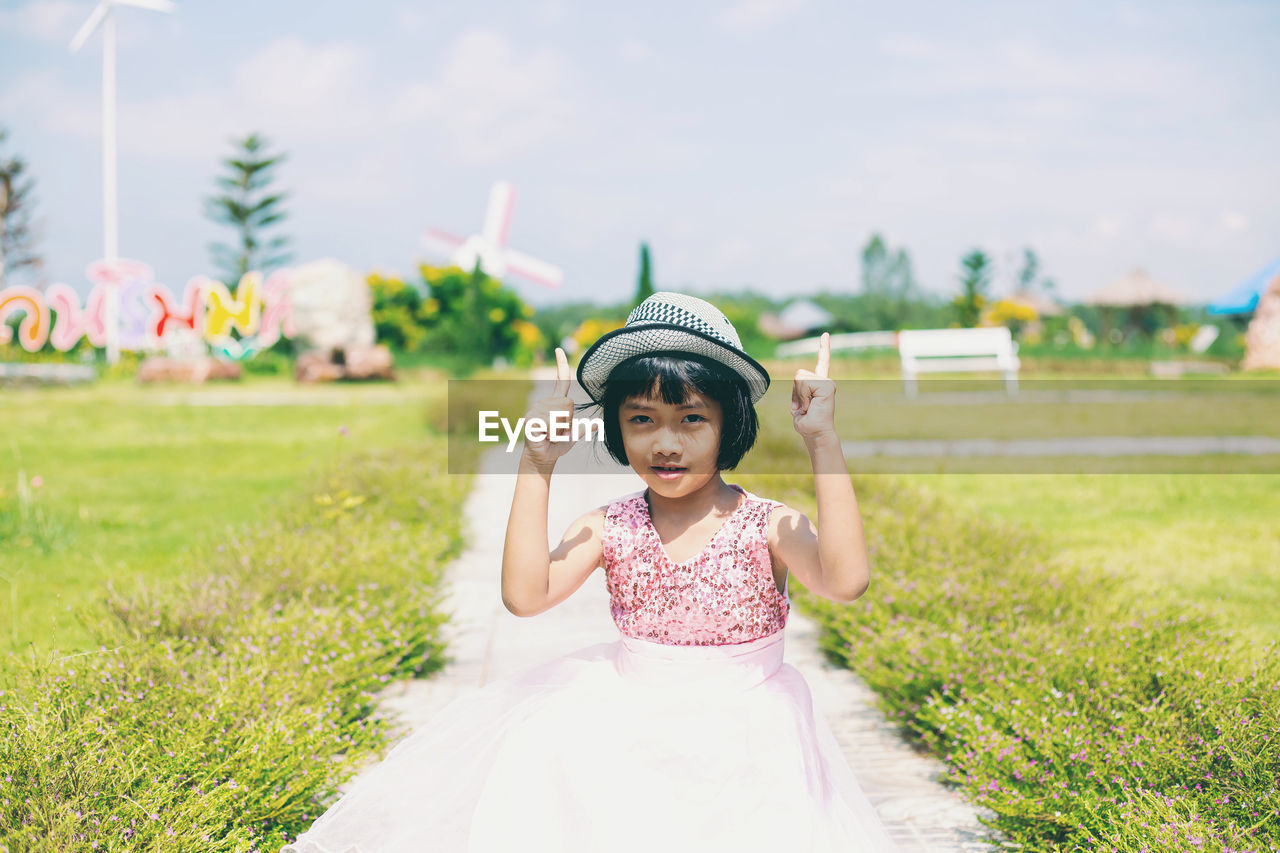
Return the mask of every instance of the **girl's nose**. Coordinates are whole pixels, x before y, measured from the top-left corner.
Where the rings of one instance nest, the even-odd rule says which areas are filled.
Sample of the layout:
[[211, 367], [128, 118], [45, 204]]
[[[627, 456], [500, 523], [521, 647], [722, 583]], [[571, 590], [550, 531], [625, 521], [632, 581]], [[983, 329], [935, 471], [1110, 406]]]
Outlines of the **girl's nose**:
[[678, 438], [672, 430], [668, 429], [661, 429], [655, 436], [653, 447], [653, 451], [654, 455], [662, 455], [680, 452], [680, 444]]

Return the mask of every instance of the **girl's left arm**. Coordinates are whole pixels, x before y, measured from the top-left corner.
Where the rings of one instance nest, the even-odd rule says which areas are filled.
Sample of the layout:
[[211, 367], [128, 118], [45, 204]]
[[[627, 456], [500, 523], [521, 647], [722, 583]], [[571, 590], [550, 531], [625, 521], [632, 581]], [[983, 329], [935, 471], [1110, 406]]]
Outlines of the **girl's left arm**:
[[869, 559], [861, 516], [841, 444], [834, 427], [834, 404], [835, 382], [827, 377], [830, 355], [829, 335], [824, 333], [820, 339], [818, 363], [815, 372], [801, 369], [796, 372], [791, 407], [795, 428], [802, 437], [811, 460], [820, 527], [816, 528], [802, 513], [788, 507], [776, 508], [770, 520], [770, 544], [773, 552], [806, 587], [831, 600], [850, 603], [860, 597], [870, 585]]

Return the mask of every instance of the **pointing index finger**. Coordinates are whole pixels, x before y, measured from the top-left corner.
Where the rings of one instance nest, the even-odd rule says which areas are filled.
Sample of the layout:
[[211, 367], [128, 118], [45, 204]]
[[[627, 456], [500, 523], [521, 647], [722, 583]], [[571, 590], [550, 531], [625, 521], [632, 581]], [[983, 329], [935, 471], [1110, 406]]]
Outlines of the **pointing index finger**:
[[557, 366], [557, 379], [554, 388], [554, 396], [567, 396], [570, 386], [571, 374], [566, 355], [560, 347], [556, 347], [555, 351]]
[[818, 377], [827, 379], [828, 375], [830, 358], [830, 337], [829, 333], [823, 332], [820, 338], [818, 350], [818, 360], [815, 372]]

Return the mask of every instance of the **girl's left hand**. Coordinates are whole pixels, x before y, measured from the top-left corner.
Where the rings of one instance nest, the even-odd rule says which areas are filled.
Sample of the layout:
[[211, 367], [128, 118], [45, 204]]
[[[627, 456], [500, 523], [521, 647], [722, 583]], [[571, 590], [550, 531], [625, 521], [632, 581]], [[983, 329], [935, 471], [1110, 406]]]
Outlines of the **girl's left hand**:
[[814, 371], [800, 369], [796, 371], [793, 388], [791, 407], [795, 429], [806, 439], [817, 437], [828, 433], [835, 435], [834, 416], [835, 381], [828, 378], [830, 355], [830, 335], [824, 331], [820, 339], [817, 367]]

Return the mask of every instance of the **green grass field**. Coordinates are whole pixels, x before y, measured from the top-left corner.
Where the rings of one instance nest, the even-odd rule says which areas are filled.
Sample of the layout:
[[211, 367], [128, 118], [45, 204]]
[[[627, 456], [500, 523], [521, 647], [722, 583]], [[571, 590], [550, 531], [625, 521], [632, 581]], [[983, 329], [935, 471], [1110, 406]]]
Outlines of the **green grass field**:
[[[972, 511], [1022, 525], [1051, 537], [1054, 559], [1068, 572], [1072, 566], [1103, 565], [1127, 577], [1133, 600], [1194, 601], [1218, 607], [1246, 641], [1280, 639], [1280, 538], [1274, 534], [1274, 520], [1280, 512], [1280, 473], [1280, 459], [1276, 456], [1209, 455], [1077, 458], [1021, 457], [962, 459], [905, 458], [850, 460], [853, 472], [902, 477]], [[1086, 435], [1110, 432], [1096, 426], [1108, 417], [1102, 405], [1059, 403], [913, 406], [852, 398], [841, 385], [836, 394], [837, 421], [859, 420], [863, 434], [904, 438], [1015, 437], [1032, 425], [1050, 435]], [[1245, 383], [1242, 391], [1213, 394], [1213, 407], [1179, 403], [1187, 417], [1201, 420], [1191, 429], [1184, 420], [1161, 427], [1160, 403], [1126, 405], [1118, 424], [1170, 434], [1277, 434], [1279, 395], [1256, 394]], [[775, 382], [759, 406], [762, 441], [743, 464], [748, 473], [802, 475], [808, 462], [789, 417], [790, 380], [781, 381], [800, 364], [792, 361], [769, 364]], [[1208, 382], [1166, 382], [1171, 393], [1185, 388], [1191, 401]], [[1019, 413], [1019, 426], [1001, 409]], [[1067, 473], [1075, 465], [1096, 473]]]
[[[443, 383], [429, 381], [300, 388], [288, 380], [257, 380], [236, 385], [142, 388], [127, 382], [101, 383], [91, 388], [0, 392], [0, 576], [0, 648], [50, 645], [78, 649], [87, 637], [66, 610], [99, 595], [108, 580], [121, 589], [137, 578], [156, 580], [181, 576], [193, 571], [192, 556], [215, 546], [238, 528], [270, 513], [274, 506], [313, 487], [317, 473], [351, 451], [410, 443], [422, 435], [427, 396], [444, 394]], [[31, 499], [24, 503], [17, 479], [21, 470]]]
[[[134, 814], [125, 793], [175, 825], [189, 848], [215, 837], [276, 843], [304, 825], [345, 769], [313, 758], [343, 748], [352, 761], [384, 743], [365, 719], [375, 687], [410, 671], [425, 675], [444, 663], [433, 594], [441, 570], [462, 545], [458, 511], [467, 483], [446, 473], [444, 383], [433, 379], [379, 385], [300, 388], [283, 379], [195, 389], [147, 388], [105, 381], [92, 389], [0, 393], [0, 573], [14, 582], [0, 599], [2, 643], [91, 653], [25, 669], [0, 724], [3, 763], [17, 769], [1, 788], [0, 832], [53, 851], [98, 835], [117, 841], [108, 819]], [[1185, 839], [1220, 830], [1244, 839], [1274, 818], [1274, 746], [1259, 737], [1275, 728], [1270, 669], [1248, 679], [1241, 660], [1199, 625], [1143, 615], [1150, 605], [1211, 604], [1243, 639], [1278, 639], [1275, 475], [860, 475], [858, 481], [876, 564], [873, 593], [853, 606], [818, 605], [826, 648], [865, 678], [897, 721], [914, 729], [951, 764], [954, 778], [1001, 815], [1002, 827], [1034, 850], [1071, 840], [1123, 850], [1178, 849]], [[790, 383], [777, 380], [761, 410], [762, 442], [731, 480], [809, 508], [813, 483], [786, 408]], [[67, 608], [106, 598], [93, 633], [73, 623]], [[1043, 724], [1080, 692], [1078, 733]], [[205, 755], [211, 737], [239, 770], [230, 781]], [[1204, 792], [1179, 792], [1180, 781], [1228, 770]], [[1129, 766], [1130, 730], [1148, 732], [1137, 769]], [[1074, 789], [1062, 798], [1047, 774], [1046, 756]], [[102, 826], [89, 831], [80, 811], [101, 816]], [[134, 580], [167, 582], [133, 594]], [[1119, 584], [1091, 582], [1101, 567]], [[161, 838], [159, 822], [137, 838]], [[1214, 744], [1205, 764], [1197, 747]]]
[[[424, 400], [445, 392], [443, 381], [301, 389], [285, 378], [199, 388], [142, 388], [122, 381], [75, 389], [0, 392], [0, 574], [0, 642], [23, 647], [30, 640], [73, 648], [85, 639], [66, 609], [99, 593], [104, 583], [179, 576], [191, 569], [190, 556], [309, 486], [318, 469], [351, 449], [411, 442], [423, 428]], [[1026, 523], [1055, 537], [1062, 560], [1097, 561], [1129, 573], [1143, 593], [1221, 602], [1226, 612], [1268, 636], [1280, 635], [1280, 545], [1266, 528], [1280, 506], [1277, 475], [953, 473], [935, 460], [896, 459], [880, 470], [868, 462], [861, 470], [914, 471], [922, 483], [983, 512]], [[906, 403], [863, 405], [846, 397], [837, 401], [840, 416], [857, 418], [864, 436], [926, 437], [964, 433], [1009, 433], [1009, 419], [990, 406], [934, 405], [913, 407], [916, 418], [902, 417]], [[1153, 428], [1164, 420], [1174, 434], [1225, 428], [1247, 435], [1279, 422], [1272, 398], [1244, 393], [1212, 413], [1195, 406], [1203, 420], [1171, 419], [1158, 403], [1124, 408], [1141, 419], [1134, 429]], [[1105, 433], [1106, 413], [1097, 406], [1005, 403], [1003, 407], [1021, 412], [1022, 427], [1079, 434]], [[1205, 457], [1098, 460], [1130, 472], [1136, 468], [1249, 472], [1276, 459]], [[760, 408], [766, 430], [789, 451], [771, 455], [787, 459], [798, 448], [785, 411], [789, 383], [777, 380]], [[991, 459], [969, 464], [991, 471], [1035, 471], [1035, 459]], [[43, 482], [31, 495], [24, 521], [17, 471]], [[1048, 471], [1059, 470], [1068, 460], [1038, 460]]]
[[951, 474], [915, 477], [916, 482], [968, 510], [1031, 527], [1052, 540], [1056, 559], [1063, 565], [1097, 564], [1127, 576], [1135, 598], [1171, 602], [1194, 601], [1218, 607], [1227, 622], [1255, 641], [1280, 640], [1280, 539], [1274, 528], [1280, 513], [1280, 475], [1117, 474], [1095, 475], [1013, 475]]

